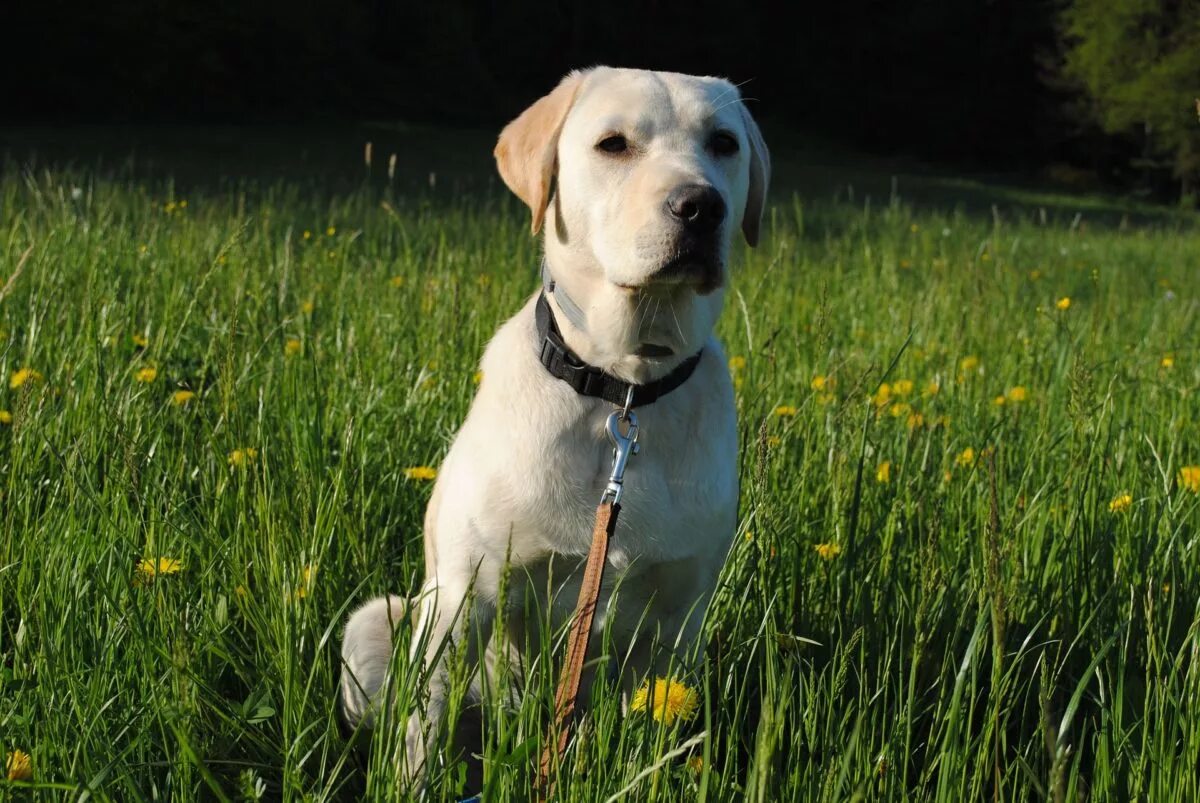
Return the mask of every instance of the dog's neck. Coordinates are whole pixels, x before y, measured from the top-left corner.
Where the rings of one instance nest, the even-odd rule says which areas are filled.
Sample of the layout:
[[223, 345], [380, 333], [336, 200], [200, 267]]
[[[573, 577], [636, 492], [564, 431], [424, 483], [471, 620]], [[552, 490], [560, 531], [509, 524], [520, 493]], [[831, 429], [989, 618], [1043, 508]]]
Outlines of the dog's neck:
[[[662, 378], [703, 347], [710, 334], [721, 305], [721, 290], [702, 297], [689, 288], [679, 288], [668, 293], [645, 293], [623, 289], [606, 280], [602, 267], [591, 257], [562, 246], [551, 234], [546, 241], [546, 261], [557, 290], [547, 296], [565, 344], [583, 361], [627, 382], [644, 383]], [[649, 342], [669, 345], [673, 353], [663, 356], [645, 356], [635, 353]], [[578, 324], [564, 312], [561, 297], [564, 293], [578, 307], [583, 319]]]

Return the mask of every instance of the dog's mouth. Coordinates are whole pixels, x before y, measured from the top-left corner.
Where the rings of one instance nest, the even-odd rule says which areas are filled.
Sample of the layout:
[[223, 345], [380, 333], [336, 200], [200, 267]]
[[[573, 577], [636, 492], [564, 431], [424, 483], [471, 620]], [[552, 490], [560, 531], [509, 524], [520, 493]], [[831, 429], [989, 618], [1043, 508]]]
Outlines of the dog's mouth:
[[684, 286], [689, 286], [700, 295], [708, 295], [721, 287], [723, 282], [723, 272], [721, 262], [715, 256], [697, 251], [686, 251], [672, 256], [642, 282], [638, 283], [617, 283], [618, 287], [629, 292], [653, 292], [660, 290], [668, 292]]
[[652, 359], [672, 357], [675, 354], [674, 349], [668, 346], [652, 343], [641, 343], [634, 352], [636, 356]]

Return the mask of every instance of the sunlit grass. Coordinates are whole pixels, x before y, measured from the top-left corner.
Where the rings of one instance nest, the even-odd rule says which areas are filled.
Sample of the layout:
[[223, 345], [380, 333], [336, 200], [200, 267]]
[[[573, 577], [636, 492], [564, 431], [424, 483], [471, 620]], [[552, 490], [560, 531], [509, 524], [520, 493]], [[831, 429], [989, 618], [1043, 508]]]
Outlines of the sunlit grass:
[[[866, 204], [804, 203], [780, 188], [761, 249], [739, 249], [721, 328], [738, 392], [743, 496], [739, 530], [708, 625], [709, 647], [684, 718], [625, 710], [605, 686], [558, 781], [561, 799], [716, 800], [1182, 800], [1200, 798], [1197, 524], [1200, 520], [1200, 239], [1186, 221], [1119, 231], [998, 211], [983, 218]], [[283, 183], [179, 197], [170, 186], [75, 174], [7, 172], [0, 185], [0, 467], [0, 743], [14, 794], [31, 784], [52, 798], [333, 800], [402, 799], [395, 766], [403, 752], [402, 724], [422, 681], [402, 648], [395, 658], [398, 699], [374, 740], [356, 749], [339, 731], [334, 703], [341, 624], [353, 606], [381, 592], [413, 593], [421, 581], [421, 516], [436, 468], [476, 389], [478, 359], [491, 333], [537, 287], [536, 252], [523, 211], [499, 192], [390, 194], [373, 187], [327, 197]], [[551, 704], [554, 669], [541, 663], [520, 699], [489, 693], [484, 703], [485, 800], [527, 797]], [[433, 774], [448, 796], [463, 777], [455, 764]], [[458, 700], [466, 672], [451, 655]]]

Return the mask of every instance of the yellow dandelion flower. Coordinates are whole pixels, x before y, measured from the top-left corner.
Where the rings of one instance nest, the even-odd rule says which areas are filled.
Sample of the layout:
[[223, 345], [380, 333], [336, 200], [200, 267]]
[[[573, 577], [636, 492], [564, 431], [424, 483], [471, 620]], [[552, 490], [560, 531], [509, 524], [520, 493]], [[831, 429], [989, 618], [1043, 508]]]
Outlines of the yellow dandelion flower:
[[919, 232], [920, 228], [917, 223], [912, 223], [910, 226], [910, 232], [915, 234], [915, 233]]
[[1111, 500], [1108, 507], [1110, 512], [1115, 513], [1122, 513], [1130, 509], [1132, 505], [1133, 499], [1132, 495], [1128, 493], [1124, 493]]
[[185, 389], [181, 389], [174, 392], [171, 397], [171, 404], [177, 407], [184, 406], [194, 399], [197, 394], [193, 391]]
[[827, 392], [823, 393], [818, 393], [816, 397], [816, 401], [823, 406], [833, 403], [836, 399], [835, 394]]
[[924, 426], [925, 422], [924, 416], [921, 413], [913, 411], [908, 417], [906, 424], [907, 428], [911, 430]]
[[898, 418], [906, 415], [910, 412], [911, 408], [909, 404], [902, 402], [893, 403], [889, 410], [891, 417]]
[[13, 417], [10, 411], [6, 410], [0, 410], [0, 425], [12, 425]]
[[842, 551], [840, 544], [834, 542], [815, 544], [814, 549], [820, 558], [826, 561], [830, 561], [839, 556]]
[[1058, 299], [1055, 303], [1056, 310], [1064, 311], [1071, 307], [1071, 301], [1070, 297], [1065, 296]]
[[315, 574], [315, 568], [310, 564], [304, 566], [301, 571], [300, 583], [294, 592], [294, 597], [297, 601], [307, 597], [309, 589], [312, 587]]
[[152, 383], [157, 378], [158, 372], [156, 368], [152, 367], [144, 367], [135, 373], [135, 380], [139, 383]]
[[686, 765], [690, 771], [697, 775], [703, 774], [704, 764], [703, 756], [691, 756], [687, 761]]
[[881, 408], [886, 406], [890, 403], [891, 395], [891, 386], [887, 383], [882, 383], [877, 389], [874, 394], [870, 397], [875, 406]]
[[940, 386], [938, 382], [930, 380], [924, 387], [922, 392], [923, 396], [928, 397], [937, 396], [940, 391]]
[[404, 276], [400, 275], [395, 275], [397, 276], [392, 276], [389, 280], [390, 285], [394, 288], [399, 288], [404, 285], [406, 280]]
[[258, 455], [257, 448], [247, 447], [235, 449], [229, 453], [227, 460], [229, 465], [236, 468], [241, 468], [255, 461]]
[[780, 437], [775, 435], [771, 435], [766, 438], [766, 444], [768, 448], [775, 448], [781, 445], [782, 441]]
[[955, 464], [961, 467], [969, 467], [975, 464], [976, 458], [975, 450], [971, 447], [967, 447], [955, 457]]
[[478, 370], [473, 373], [472, 380], [475, 385], [479, 385], [482, 381], [483, 377], [483, 370]]
[[663, 677], [659, 677], [651, 681], [647, 681], [635, 694], [630, 706], [631, 711], [649, 711], [655, 720], [669, 725], [677, 720], [688, 721], [695, 715], [699, 700], [697, 692], [683, 683]]
[[1027, 400], [1027, 389], [1023, 386], [1015, 386], [1007, 390], [1006, 397], [1009, 402], [1016, 403], [1020, 403]]
[[914, 390], [914, 381], [907, 379], [901, 379], [893, 383], [891, 389], [894, 395], [903, 397], [909, 395]]
[[295, 356], [300, 354], [303, 348], [300, 339], [294, 337], [290, 337], [285, 340], [284, 349], [285, 356]]
[[148, 338], [144, 335], [140, 333], [135, 333], [131, 335], [131, 340], [134, 345], [139, 348], [146, 348], [148, 345]]
[[787, 405], [780, 405], [775, 408], [774, 412], [776, 416], [783, 417], [792, 417], [798, 414], [798, 407]]
[[883, 461], [878, 464], [876, 471], [876, 479], [878, 483], [883, 484], [889, 483], [891, 478], [891, 465], [890, 461]]
[[186, 209], [188, 205], [188, 201], [185, 199], [180, 201], [178, 205], [180, 209]]
[[943, 473], [943, 483], [949, 483], [953, 476], [952, 472], [946, 469]]
[[403, 469], [406, 479], [427, 481], [435, 479], [437, 475], [436, 469], [428, 466], [416, 466]]
[[744, 356], [736, 355], [729, 358], [728, 365], [730, 371], [735, 372], [743, 370], [746, 366], [746, 360]]
[[1169, 369], [1173, 368], [1174, 364], [1174, 357], [1171, 353], [1163, 356], [1160, 362], [1160, 366], [1165, 369]]
[[306, 241], [311, 239], [312, 235], [311, 231], [306, 229], [302, 233], [302, 239]]
[[169, 576], [179, 573], [183, 567], [180, 559], [165, 557], [156, 558], [142, 558], [135, 567], [135, 584], [144, 585], [152, 582], [160, 576]]
[[1028, 276], [1030, 280], [1034, 282], [1038, 281], [1041, 277], [1042, 273], [1039, 269], [1034, 269], [1029, 271]]
[[810, 382], [810, 388], [815, 391], [825, 391], [828, 386], [830, 386], [830, 381], [825, 375], [815, 375]]
[[980, 364], [980, 360], [978, 356], [974, 355], [969, 355], [961, 359], [959, 366], [960, 371], [964, 374], [966, 374], [977, 370]]
[[336, 236], [336, 227], [330, 225], [326, 230], [326, 236], [331, 237]]
[[9, 384], [10, 389], [17, 389], [30, 382], [40, 382], [44, 380], [43, 375], [36, 370], [29, 367], [23, 367], [12, 374]]
[[140, 244], [138, 247], [139, 254], [145, 254], [148, 250], [148, 246], [145, 244]]
[[14, 748], [7, 753], [6, 760], [6, 772], [8, 781], [31, 781], [33, 776], [31, 758], [29, 754], [19, 749]]
[[301, 308], [302, 313], [307, 314], [312, 314], [315, 308], [315, 304], [312, 300], [308, 300], [302, 303]]
[[1196, 493], [1200, 493], [1200, 465], [1182, 466], [1179, 475], [1179, 483], [1186, 489]]
[[993, 400], [993, 404], [996, 406], [1004, 406], [1007, 400], [1004, 395], [998, 395]]

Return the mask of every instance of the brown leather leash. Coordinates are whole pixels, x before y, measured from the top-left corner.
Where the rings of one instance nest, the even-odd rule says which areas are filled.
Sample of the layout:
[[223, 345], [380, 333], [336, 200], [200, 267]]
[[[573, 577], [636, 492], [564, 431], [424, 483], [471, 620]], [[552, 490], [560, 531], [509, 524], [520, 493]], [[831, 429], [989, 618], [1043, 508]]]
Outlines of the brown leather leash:
[[[637, 419], [631, 408], [632, 386], [624, 408], [610, 414], [606, 423], [607, 434], [614, 447], [614, 460], [608, 483], [596, 512], [591, 545], [568, 640], [568, 649], [556, 693], [555, 712], [541, 757], [537, 788], [539, 801], [552, 799], [555, 787], [551, 777], [554, 766], [566, 750], [570, 734], [568, 727], [573, 717], [608, 553], [609, 543], [613, 535], [620, 510], [624, 472], [628, 458], [639, 452]], [[620, 427], [622, 420], [628, 424], [623, 434]]]

